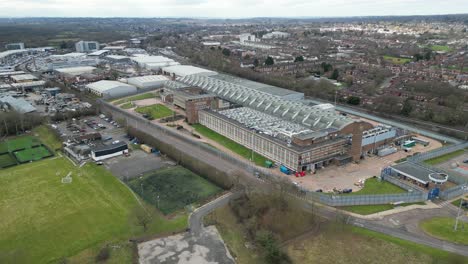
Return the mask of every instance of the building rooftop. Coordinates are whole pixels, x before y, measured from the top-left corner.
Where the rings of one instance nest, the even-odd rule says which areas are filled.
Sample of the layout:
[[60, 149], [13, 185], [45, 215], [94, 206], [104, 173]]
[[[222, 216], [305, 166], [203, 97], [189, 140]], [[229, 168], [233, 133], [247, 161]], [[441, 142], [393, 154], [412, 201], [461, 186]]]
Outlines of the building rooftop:
[[55, 71], [60, 73], [62, 74], [75, 75], [79, 75], [85, 73], [90, 73], [97, 69], [95, 68], [97, 67], [87, 66], [81, 66], [77, 67], [72, 67], [56, 69]]
[[23, 53], [28, 52], [28, 50], [26, 49], [21, 49], [19, 50], [9, 50], [2, 52], [0, 52], [0, 59], [7, 57], [11, 55]]
[[262, 112], [302, 125], [314, 131], [332, 128], [339, 130], [355, 122], [355, 120], [347, 116], [343, 116], [336, 112], [334, 108], [318, 106], [308, 106], [296, 101], [285, 100], [278, 96], [245, 86], [236, 84], [222, 80], [200, 75], [191, 75], [178, 78], [177, 80], [191, 86], [199, 87], [210, 93], [216, 94], [218, 97], [236, 104], [255, 109]]
[[25, 88], [30, 87], [34, 87], [41, 86], [45, 85], [46, 82], [41, 80], [39, 81], [26, 82], [18, 83], [12, 83], [11, 85], [16, 88], [24, 87]]
[[164, 67], [162, 70], [169, 73], [174, 74], [177, 76], [184, 76], [196, 74], [208, 76], [216, 75], [217, 73], [213, 71], [207, 70], [202, 68], [189, 65], [178, 65], [174, 66]]
[[120, 82], [116, 81], [104, 80], [102, 80], [100, 81], [88, 84], [87, 87], [96, 91], [101, 92], [101, 93], [114, 88], [119, 87], [130, 87], [136, 89], [134, 86]]
[[436, 172], [428, 168], [422, 166], [418, 164], [407, 162], [403, 162], [395, 165], [391, 165], [392, 169], [401, 174], [417, 181], [423, 184], [430, 182], [429, 175], [429, 174], [433, 173], [437, 173]]
[[11, 76], [12, 79], [17, 82], [20, 81], [31, 80], [35, 80], [39, 79], [35, 76], [30, 74], [21, 74], [19, 75], [15, 75]]
[[23, 114], [23, 113], [27, 113], [36, 111], [36, 107], [35, 109], [30, 103], [25, 100], [21, 98], [15, 98], [11, 96], [2, 96], [4, 97], [0, 97], [0, 102], [5, 103], [7, 103], [9, 105], [16, 111]]
[[115, 60], [122, 60], [129, 59], [129, 57], [128, 56], [116, 55], [109, 55], [104, 58], [107, 58]]
[[88, 56], [100, 56], [109, 52], [109, 50], [99, 50], [88, 54]]

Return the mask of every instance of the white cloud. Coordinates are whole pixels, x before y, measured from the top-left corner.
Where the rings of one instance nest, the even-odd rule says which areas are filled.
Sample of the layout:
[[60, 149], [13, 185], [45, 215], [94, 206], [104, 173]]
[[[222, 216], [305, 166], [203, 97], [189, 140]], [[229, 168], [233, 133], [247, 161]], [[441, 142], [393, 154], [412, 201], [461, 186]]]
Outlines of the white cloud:
[[228, 17], [232, 18], [247, 17], [274, 17], [320, 16], [324, 17], [337, 16], [363, 16], [441, 14], [460, 13], [468, 13], [468, 0], [448, 0], [444, 1], [428, 0], [304, 0], [135, 0], [131, 1], [125, 0], [79, 0], [0, 0], [0, 16], [6, 17], [41, 16], [69, 16], [78, 17], [82, 16], [111, 17], [213, 17]]

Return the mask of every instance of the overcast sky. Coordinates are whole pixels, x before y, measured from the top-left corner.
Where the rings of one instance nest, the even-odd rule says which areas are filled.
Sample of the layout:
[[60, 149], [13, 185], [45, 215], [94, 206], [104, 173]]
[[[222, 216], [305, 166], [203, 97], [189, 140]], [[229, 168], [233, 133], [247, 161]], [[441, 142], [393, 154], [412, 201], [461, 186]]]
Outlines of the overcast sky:
[[252, 17], [297, 17], [364, 16], [399, 15], [457, 14], [468, 13], [468, 0], [0, 0], [0, 17], [25, 17], [29, 16], [68, 17], [196, 17], [235, 18]]

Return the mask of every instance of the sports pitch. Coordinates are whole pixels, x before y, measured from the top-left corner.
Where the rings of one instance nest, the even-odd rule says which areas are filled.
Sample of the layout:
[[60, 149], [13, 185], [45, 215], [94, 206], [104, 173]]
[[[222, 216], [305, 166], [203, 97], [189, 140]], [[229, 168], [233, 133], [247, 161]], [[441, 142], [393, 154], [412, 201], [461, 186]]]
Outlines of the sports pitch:
[[[137, 201], [130, 191], [112, 175], [103, 168], [93, 164], [88, 164], [81, 168], [76, 167], [64, 157], [58, 157], [5, 169], [0, 171], [0, 242], [0, 263], [46, 263], [55, 262], [62, 257], [75, 255], [85, 249], [111, 239], [126, 239], [134, 233], [135, 229], [129, 222], [128, 217], [133, 207], [138, 206]], [[61, 179], [71, 172], [72, 182], [68, 184], [63, 184]]]
[[129, 186], [147, 202], [156, 206], [159, 210], [165, 214], [169, 214], [181, 209], [188, 205], [202, 201], [222, 191], [222, 189], [189, 170], [179, 166], [164, 169], [151, 173], [140, 178], [135, 179], [129, 182]]
[[37, 161], [49, 157], [53, 156], [53, 153], [46, 147], [41, 142], [38, 138], [30, 136], [23, 136], [14, 139], [5, 141], [0, 143], [0, 168], [4, 168], [16, 165], [19, 163], [24, 163], [32, 161]]

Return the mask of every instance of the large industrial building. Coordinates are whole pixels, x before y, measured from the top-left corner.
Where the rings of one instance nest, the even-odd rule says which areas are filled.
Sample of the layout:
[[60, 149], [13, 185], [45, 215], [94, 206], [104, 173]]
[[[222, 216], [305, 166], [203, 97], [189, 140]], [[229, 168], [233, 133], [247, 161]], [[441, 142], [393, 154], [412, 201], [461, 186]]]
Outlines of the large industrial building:
[[80, 41], [74, 44], [77, 52], [93, 52], [99, 50], [99, 42], [93, 41]]
[[89, 91], [90, 92], [100, 97], [106, 98], [112, 98], [130, 95], [137, 93], [137, 88], [134, 86], [120, 82], [116, 81], [103, 80], [93, 83], [91, 83], [86, 86]]
[[216, 72], [197, 67], [189, 65], [178, 65], [174, 66], [171, 66], [162, 68], [162, 70], [163, 74], [168, 75], [174, 77], [183, 77], [189, 75], [197, 74], [207, 76], [217, 75], [217, 73]]
[[308, 106], [298, 102], [305, 95], [280, 88], [257, 83], [235, 77], [220, 74], [209, 76], [195, 74], [177, 78], [176, 84], [172, 84], [173, 89], [184, 89], [178, 83], [191, 87], [199, 87], [207, 93], [229, 102], [226, 107], [206, 109], [198, 112], [199, 123], [247, 147], [273, 161], [294, 171], [312, 171], [330, 163], [342, 164], [346, 162], [360, 160], [365, 145], [381, 144], [382, 138], [390, 137], [394, 134], [383, 129], [370, 130], [374, 128], [370, 123], [344, 116], [336, 112], [333, 105], [327, 104]]
[[152, 89], [159, 88], [163, 87], [166, 82], [168, 79], [167, 77], [160, 75], [150, 75], [146, 76], [142, 76], [129, 78], [127, 80], [128, 84], [133, 85], [140, 89]]
[[162, 56], [156, 56], [140, 55], [138, 54], [130, 58], [131, 60], [135, 62], [142, 68], [149, 70], [159, 71], [161, 68], [170, 66], [179, 65], [179, 63], [169, 58]]

